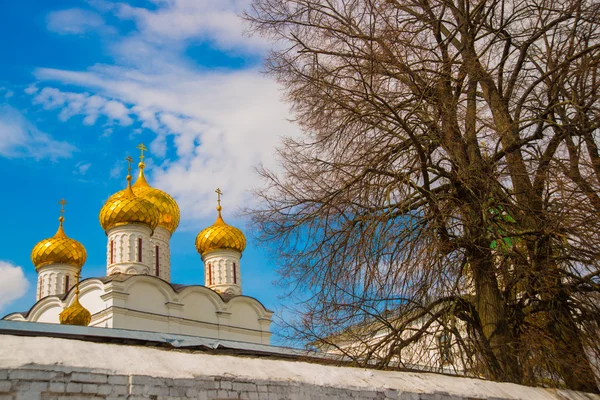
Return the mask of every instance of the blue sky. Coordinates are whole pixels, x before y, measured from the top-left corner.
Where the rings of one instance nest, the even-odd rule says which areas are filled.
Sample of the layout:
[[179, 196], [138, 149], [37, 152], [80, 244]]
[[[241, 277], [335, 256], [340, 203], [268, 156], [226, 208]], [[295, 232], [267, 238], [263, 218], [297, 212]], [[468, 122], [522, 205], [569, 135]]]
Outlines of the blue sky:
[[0, 206], [4, 213], [0, 263], [0, 314], [28, 309], [35, 301], [36, 272], [28, 256], [35, 243], [55, 233], [60, 207], [57, 203], [63, 196], [67, 201], [65, 231], [87, 248], [88, 260], [82, 271], [83, 277], [105, 276], [106, 237], [98, 222], [98, 213], [107, 197], [125, 186], [126, 155], [139, 156], [135, 146], [143, 141], [149, 148], [147, 175], [152, 185], [170, 193], [179, 203], [183, 219], [172, 239], [172, 282], [187, 284], [203, 283], [203, 266], [193, 245], [196, 234], [215, 220], [215, 188], [223, 189], [224, 220], [243, 229], [250, 242], [241, 263], [244, 294], [256, 297], [271, 309], [278, 309], [278, 289], [272, 285], [276, 267], [268, 257], [268, 251], [252, 240], [248, 222], [235, 217], [240, 208], [254, 202], [249, 190], [262, 183], [252, 168], [260, 163], [276, 168], [275, 147], [281, 136], [297, 135], [297, 128], [289, 123], [289, 108], [276, 84], [262, 74], [262, 60], [271, 44], [257, 37], [244, 36], [244, 24], [237, 16], [250, 2], [245, 0], [60, 1], [24, 0], [2, 3], [0, 33], [5, 40], [0, 41], [0, 169], [2, 188]]

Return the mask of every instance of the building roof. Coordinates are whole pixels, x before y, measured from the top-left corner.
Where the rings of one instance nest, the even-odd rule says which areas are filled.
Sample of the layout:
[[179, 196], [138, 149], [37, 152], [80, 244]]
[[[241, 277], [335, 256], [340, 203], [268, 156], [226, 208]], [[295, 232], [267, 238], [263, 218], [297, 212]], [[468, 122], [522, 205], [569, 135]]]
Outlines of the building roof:
[[330, 357], [310, 351], [253, 343], [169, 333], [95, 327], [13, 321], [0, 320], [0, 334], [19, 336], [32, 336], [62, 338], [104, 343], [140, 345], [192, 350], [216, 351], [224, 353], [239, 355], [268, 356], [275, 356], [279, 358], [310, 358], [329, 359]]

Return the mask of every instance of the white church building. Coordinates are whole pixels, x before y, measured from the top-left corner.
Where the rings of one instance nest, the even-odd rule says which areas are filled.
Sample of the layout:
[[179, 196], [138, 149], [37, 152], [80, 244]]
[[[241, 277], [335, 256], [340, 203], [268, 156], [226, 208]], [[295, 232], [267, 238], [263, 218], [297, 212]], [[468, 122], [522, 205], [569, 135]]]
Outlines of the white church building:
[[70, 324], [180, 334], [264, 344], [270, 344], [270, 326], [273, 313], [254, 298], [242, 295], [241, 260], [247, 241], [240, 230], [225, 223], [221, 215], [220, 190], [215, 223], [200, 232], [196, 239], [196, 247], [204, 263], [205, 277], [204, 285], [184, 285], [171, 283], [170, 238], [179, 225], [180, 213], [178, 205], [170, 195], [149, 185], [144, 176], [144, 145], [140, 145], [142, 152], [137, 181], [131, 185], [131, 171], [127, 177], [127, 187], [111, 196], [100, 210], [99, 219], [107, 237], [106, 276], [87, 278], [78, 283], [86, 258], [86, 250], [80, 242], [66, 236], [61, 215], [57, 232], [53, 237], [40, 241], [32, 250], [31, 259], [38, 273], [37, 288], [37, 301], [28, 312], [7, 314], [3, 320]]

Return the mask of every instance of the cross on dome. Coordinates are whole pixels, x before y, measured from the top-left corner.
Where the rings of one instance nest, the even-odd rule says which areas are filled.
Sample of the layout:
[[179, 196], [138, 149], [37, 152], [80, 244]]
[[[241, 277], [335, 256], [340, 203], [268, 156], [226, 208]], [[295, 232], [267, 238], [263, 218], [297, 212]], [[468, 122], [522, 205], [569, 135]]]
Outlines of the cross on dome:
[[140, 161], [142, 164], [145, 157], [144, 154], [144, 151], [148, 151], [148, 150], [144, 144], [142, 143], [135, 147], [140, 150], [141, 154], [140, 155]]
[[217, 211], [219, 211], [219, 213], [222, 209], [221, 204], [221, 195], [223, 194], [219, 187], [214, 191], [216, 192], [218, 197], [217, 202], [218, 202]]
[[128, 163], [128, 175], [130, 176], [131, 174], [133, 159], [131, 156], [127, 156], [125, 159]]
[[80, 278], [81, 276], [79, 272], [78, 271], [75, 275], [76, 283], [76, 290], [75, 292], [77, 296], [78, 296], [80, 292], [79, 288], [80, 282]]
[[64, 206], [69, 203], [63, 198], [57, 203], [61, 205], [61, 211], [60, 209], [61, 215], [61, 217], [65, 217], [64, 216], [65, 209]]

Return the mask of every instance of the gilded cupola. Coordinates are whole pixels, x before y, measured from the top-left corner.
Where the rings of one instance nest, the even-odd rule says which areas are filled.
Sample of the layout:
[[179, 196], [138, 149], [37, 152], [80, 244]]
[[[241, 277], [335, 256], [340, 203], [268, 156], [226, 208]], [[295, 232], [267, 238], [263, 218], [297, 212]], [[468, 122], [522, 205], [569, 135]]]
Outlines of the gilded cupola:
[[217, 188], [217, 192], [219, 196], [217, 209], [218, 213], [217, 219], [213, 225], [203, 230], [197, 235], [195, 244], [198, 252], [203, 256], [210, 251], [217, 250], [231, 249], [243, 252], [246, 246], [246, 239], [242, 231], [235, 227], [229, 225], [224, 222], [221, 214], [222, 208], [220, 204], [220, 199], [221, 191]]
[[135, 195], [131, 185], [131, 164], [132, 160], [131, 157], [126, 157], [129, 162], [129, 173], [127, 176], [127, 185], [126, 189], [117, 193], [123, 193], [118, 196], [113, 195], [109, 198], [100, 211], [99, 218], [102, 227], [106, 232], [112, 228], [123, 225], [138, 224], [143, 224], [148, 226], [153, 230], [157, 227], [159, 220], [159, 213], [156, 207], [149, 201], [141, 197]]
[[[162, 227], [168, 230], [171, 234], [175, 232], [180, 222], [180, 211], [177, 203], [170, 195], [159, 189], [151, 187], [147, 181], [144, 174], [145, 163], [143, 161], [145, 157], [143, 153], [147, 150], [143, 143], [136, 147], [141, 150], [140, 163], [138, 164], [139, 170], [139, 174], [137, 180], [132, 186], [133, 193], [138, 197], [148, 201], [154, 205], [158, 212], [159, 216], [158, 226]], [[125, 195], [126, 189], [116, 193], [109, 198], [109, 201], [119, 199]]]
[[59, 226], [57, 232], [53, 237], [45, 239], [35, 245], [31, 253], [31, 259], [37, 270], [45, 265], [58, 264], [65, 264], [74, 266], [80, 268], [84, 265], [87, 256], [85, 247], [79, 242], [70, 238], [65, 234], [63, 226], [64, 218], [63, 217], [65, 200], [60, 200], [63, 206], [59, 220]]
[[91, 313], [84, 307], [80, 304], [79, 299], [79, 273], [75, 276], [77, 281], [76, 284], [75, 299], [71, 305], [63, 310], [59, 315], [60, 324], [71, 325], [88, 326], [91, 321]]

